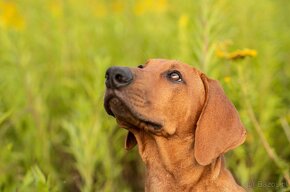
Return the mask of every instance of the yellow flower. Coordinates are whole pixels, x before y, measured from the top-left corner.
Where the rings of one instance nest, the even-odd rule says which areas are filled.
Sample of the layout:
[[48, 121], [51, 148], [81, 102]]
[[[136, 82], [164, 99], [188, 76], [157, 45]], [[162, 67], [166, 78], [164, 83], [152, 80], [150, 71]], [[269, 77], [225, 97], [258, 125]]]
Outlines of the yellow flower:
[[155, 7], [155, 11], [160, 13], [161, 12], [165, 12], [167, 10], [168, 4], [167, 0], [157, 0], [153, 2], [157, 2], [156, 3], [154, 7]]
[[233, 60], [242, 59], [246, 57], [255, 57], [257, 55], [257, 51], [252, 49], [247, 49], [247, 48], [230, 52], [227, 51], [229, 44], [231, 44], [231, 42], [227, 41], [229, 42], [223, 42], [219, 44], [218, 45], [216, 50], [215, 53], [217, 57], [222, 58], [229, 60]]
[[17, 30], [21, 30], [25, 28], [25, 21], [23, 17], [20, 13], [15, 3], [9, 2], [0, 2], [0, 26], [2, 26], [4, 28], [12, 28]]
[[255, 57], [257, 54], [256, 50], [248, 49], [242, 49], [244, 50], [239, 50], [229, 53], [228, 52], [227, 59], [231, 60], [242, 59], [246, 57]]
[[49, 6], [50, 11], [53, 16], [57, 17], [61, 17], [63, 13], [63, 10], [62, 5], [60, 1], [53, 1]]
[[122, 13], [124, 10], [124, 2], [119, 0], [117, 1], [113, 1], [112, 5], [110, 6], [112, 6], [112, 10], [113, 12], [119, 14], [117, 13]]
[[134, 7], [134, 11], [136, 15], [142, 15], [148, 11], [150, 9], [152, 1], [151, 0], [145, 1], [147, 0], [141, 0], [137, 1], [137, 2]]
[[179, 27], [182, 28], [186, 28], [188, 24], [189, 19], [188, 15], [183, 14], [183, 15], [180, 16], [178, 22]]
[[224, 77], [225, 84], [226, 83], [230, 83], [231, 81], [231, 77], [228, 76]]
[[134, 11], [136, 15], [141, 15], [152, 12], [155, 13], [161, 13], [166, 11], [168, 7], [168, 3], [167, 0], [138, 0], [135, 5], [134, 7]]
[[217, 57], [221, 58], [225, 58], [227, 53], [219, 49], [217, 49], [216, 52], [215, 52]]
[[107, 15], [108, 11], [108, 9], [106, 5], [105, 4], [98, 1], [99, 2], [95, 2], [91, 5], [91, 9], [93, 13], [96, 17], [103, 17]]

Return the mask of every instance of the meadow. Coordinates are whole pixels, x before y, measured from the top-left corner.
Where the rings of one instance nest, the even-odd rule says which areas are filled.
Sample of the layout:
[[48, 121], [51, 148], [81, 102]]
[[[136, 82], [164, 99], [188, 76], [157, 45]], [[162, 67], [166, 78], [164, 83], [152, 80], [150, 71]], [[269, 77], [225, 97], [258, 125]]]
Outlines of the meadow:
[[290, 162], [290, 27], [290, 1], [280, 0], [239, 0], [234, 1], [228, 0], [129, 0], [125, 1], [117, 0], [85, 0], [81, 1], [73, 0], [0, 0], [0, 191], [80, 191], [84, 192], [99, 191], [143, 191], [144, 167], [138, 155], [137, 149], [128, 152], [123, 148], [126, 131], [117, 127], [114, 119], [105, 113], [103, 103], [105, 72], [108, 67], [115, 65], [136, 66], [151, 58], [163, 58], [180, 60], [201, 70], [211, 77], [219, 80], [228, 96], [234, 103], [248, 132], [247, 139], [243, 145], [226, 155], [227, 165], [234, 173], [239, 183], [250, 191], [290, 191], [290, 178], [289, 174]]

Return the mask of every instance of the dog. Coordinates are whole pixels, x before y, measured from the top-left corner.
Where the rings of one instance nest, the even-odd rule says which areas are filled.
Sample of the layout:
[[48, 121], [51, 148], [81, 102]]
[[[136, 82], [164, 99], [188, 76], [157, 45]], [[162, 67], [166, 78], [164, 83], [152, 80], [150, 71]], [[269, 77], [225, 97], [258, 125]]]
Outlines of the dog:
[[114, 116], [119, 126], [128, 130], [125, 142], [125, 148], [129, 150], [137, 144], [139, 153], [146, 167], [145, 191], [159, 192], [165, 191], [229, 192], [246, 191], [238, 185], [229, 170], [225, 167], [223, 154], [237, 147], [245, 141], [246, 131], [233, 104], [229, 100], [218, 82], [209, 78], [198, 70], [188, 65], [175, 60], [157, 59], [151, 59], [144, 64], [134, 68], [122, 67], [111, 67], [106, 72], [106, 91], [104, 99], [104, 105], [108, 114]]

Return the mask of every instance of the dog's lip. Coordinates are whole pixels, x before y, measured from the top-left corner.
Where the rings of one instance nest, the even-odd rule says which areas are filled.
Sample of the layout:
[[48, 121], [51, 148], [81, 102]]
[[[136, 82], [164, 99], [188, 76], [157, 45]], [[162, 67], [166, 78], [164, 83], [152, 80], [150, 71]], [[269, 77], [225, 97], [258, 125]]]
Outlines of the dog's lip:
[[[112, 116], [116, 118], [116, 116], [112, 111], [110, 107], [110, 101], [115, 98], [117, 98], [131, 115], [139, 121], [147, 126], [149, 125], [150, 126], [154, 128], [154, 130], [161, 130], [162, 126], [160, 123], [154, 122], [143, 117], [142, 115], [135, 111], [134, 112], [130, 106], [129, 108], [125, 101], [115, 93], [111, 92], [105, 96], [104, 106], [107, 113]], [[128, 122], [124, 122], [127, 124], [127, 123], [131, 125], [133, 124], [129, 122]], [[138, 127], [137, 125], [133, 125], [134, 127]]]
[[104, 103], [104, 107], [107, 113], [112, 116], [115, 117], [115, 116], [111, 109], [110, 108], [109, 104], [110, 100], [114, 98], [115, 97], [117, 97], [115, 95], [111, 93], [111, 94], [106, 95], [105, 98]]

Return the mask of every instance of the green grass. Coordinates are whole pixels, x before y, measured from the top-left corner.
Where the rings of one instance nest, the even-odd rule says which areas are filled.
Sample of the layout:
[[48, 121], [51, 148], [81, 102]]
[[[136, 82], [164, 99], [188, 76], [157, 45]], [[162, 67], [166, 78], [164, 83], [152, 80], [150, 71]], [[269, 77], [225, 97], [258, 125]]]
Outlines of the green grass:
[[[178, 59], [202, 70], [222, 83], [227, 94], [237, 107], [249, 134], [244, 145], [227, 154], [227, 164], [244, 187], [250, 187], [249, 191], [286, 191], [288, 185], [290, 154], [289, 126], [290, 118], [289, 80], [290, 42], [289, 34], [290, 26], [289, 10], [290, 2], [279, 0], [234, 1], [226, 0], [186, 1], [168, 0], [91, 1], [63, 0], [39, 1], [33, 0], [19, 1], [8, 1], [0, 0], [0, 191], [134, 191], [142, 189], [144, 169], [136, 149], [128, 154], [123, 148], [125, 132], [116, 126], [114, 119], [108, 116], [103, 109], [104, 79], [105, 70], [112, 65], [136, 66], [150, 58], [159, 58]], [[257, 51], [257, 56], [240, 59], [220, 58], [217, 52], [220, 45], [225, 45], [227, 50], [222, 50], [227, 54], [247, 48]]]

